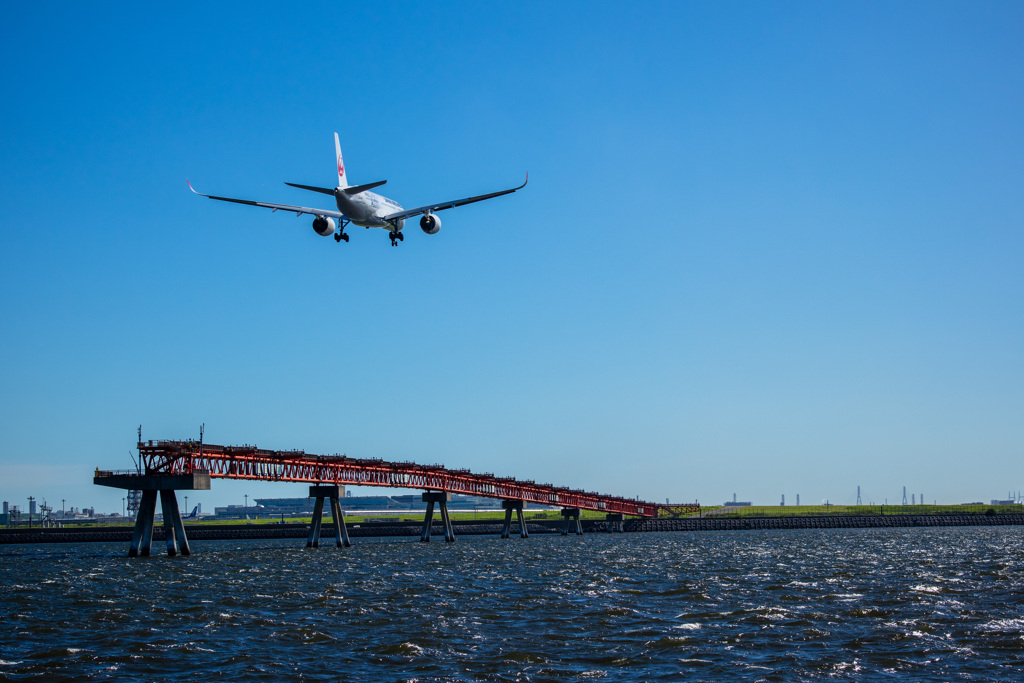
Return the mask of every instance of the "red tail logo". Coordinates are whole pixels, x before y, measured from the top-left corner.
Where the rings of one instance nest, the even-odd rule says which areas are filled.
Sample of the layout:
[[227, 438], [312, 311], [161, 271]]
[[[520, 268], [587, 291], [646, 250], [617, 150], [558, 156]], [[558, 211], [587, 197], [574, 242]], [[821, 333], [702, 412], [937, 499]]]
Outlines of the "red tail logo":
[[345, 171], [342, 159], [339, 156], [338, 161], [338, 173], [339, 177], [343, 177], [345, 175]]

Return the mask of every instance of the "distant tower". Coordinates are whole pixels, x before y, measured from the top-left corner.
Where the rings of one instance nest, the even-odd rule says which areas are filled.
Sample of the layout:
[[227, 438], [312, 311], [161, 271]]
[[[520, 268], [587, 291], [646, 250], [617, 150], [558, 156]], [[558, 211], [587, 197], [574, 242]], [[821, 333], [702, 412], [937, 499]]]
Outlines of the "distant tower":
[[907, 505], [906, 487], [904, 485], [903, 490], [902, 505]]
[[733, 498], [732, 502], [735, 503], [737, 502], [737, 496], [735, 492], [734, 491]]
[[911, 493], [911, 505], [916, 505], [916, 499], [915, 501], [916, 494]]
[[141, 505], [142, 490], [127, 490], [127, 511], [129, 515], [136, 516]]
[[785, 495], [783, 494], [782, 493], [780, 506], [785, 506]]
[[919, 495], [919, 502], [922, 506], [923, 505], [925, 504], [925, 500], [922, 492]]
[[856, 505], [858, 506], [862, 505], [861, 492], [860, 486], [858, 484], [857, 488], [857, 492]]
[[796, 506], [800, 506], [800, 493], [796, 494]]

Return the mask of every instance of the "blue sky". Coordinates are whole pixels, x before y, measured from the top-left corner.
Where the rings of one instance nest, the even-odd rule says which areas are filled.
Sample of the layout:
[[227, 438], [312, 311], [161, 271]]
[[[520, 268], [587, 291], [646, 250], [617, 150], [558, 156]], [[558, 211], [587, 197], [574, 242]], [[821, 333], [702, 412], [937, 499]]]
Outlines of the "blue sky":
[[[436, 463], [656, 500], [720, 502], [734, 494], [760, 504], [855, 500], [857, 484], [866, 502], [898, 501], [903, 487], [940, 502], [987, 500], [1024, 487], [1024, 192], [1024, 8], [1018, 3], [388, 3], [291, 7], [257, 2], [186, 7], [14, 5], [0, 8], [3, 248], [0, 252], [0, 498], [25, 506], [28, 496], [119, 511], [121, 492], [91, 485], [93, 467], [126, 467], [140, 423], [145, 438], [191, 438], [205, 422], [207, 441]], [[353, 228], [349, 244], [318, 237], [306, 218], [204, 200], [187, 192], [186, 177], [202, 192], [291, 203], [320, 201], [283, 181], [322, 185], [333, 181], [333, 132], [338, 130], [352, 183], [388, 179], [385, 194], [408, 206], [510, 187], [531, 173], [521, 193], [444, 213], [441, 233], [428, 237], [410, 223], [405, 242], [392, 250], [384, 232]], [[191, 498], [209, 508], [251, 497], [303, 495], [304, 486], [219, 482]]]

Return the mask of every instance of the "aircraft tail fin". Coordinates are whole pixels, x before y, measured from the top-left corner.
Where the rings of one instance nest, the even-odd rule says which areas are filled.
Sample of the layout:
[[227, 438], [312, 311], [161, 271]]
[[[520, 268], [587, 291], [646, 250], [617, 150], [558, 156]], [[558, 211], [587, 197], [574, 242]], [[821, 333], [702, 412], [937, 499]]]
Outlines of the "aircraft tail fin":
[[345, 188], [349, 186], [342, 155], [338, 134], [335, 131], [334, 137], [336, 152], [338, 179], [338, 187]]

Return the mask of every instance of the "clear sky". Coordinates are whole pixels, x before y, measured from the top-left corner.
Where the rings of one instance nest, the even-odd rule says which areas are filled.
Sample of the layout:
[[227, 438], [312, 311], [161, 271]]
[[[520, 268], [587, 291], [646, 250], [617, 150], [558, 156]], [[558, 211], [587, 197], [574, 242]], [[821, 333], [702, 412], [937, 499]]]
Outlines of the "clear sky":
[[[436, 463], [652, 500], [723, 502], [734, 494], [758, 504], [854, 500], [898, 502], [903, 488], [940, 502], [986, 501], [1024, 487], [1024, 11], [1020, 2], [510, 3], [209, 3], [196, 5], [3, 3], [0, 9], [2, 155], [0, 159], [0, 498], [26, 507], [27, 497], [120, 512], [122, 492], [91, 485], [92, 468], [128, 468], [138, 425], [150, 439], [194, 439], [205, 422], [207, 442]], [[308, 205], [332, 200], [283, 185], [333, 183], [333, 131], [339, 132], [351, 182], [388, 181], [385, 194], [409, 207], [529, 183], [520, 193], [443, 213], [441, 233], [428, 237], [411, 221], [404, 244], [391, 249], [385, 231], [352, 228], [348, 245], [315, 235], [308, 218], [206, 200], [188, 192], [186, 177], [202, 192]], [[215, 481], [213, 491], [189, 495], [206, 507], [261, 497], [305, 495], [305, 486]]]

